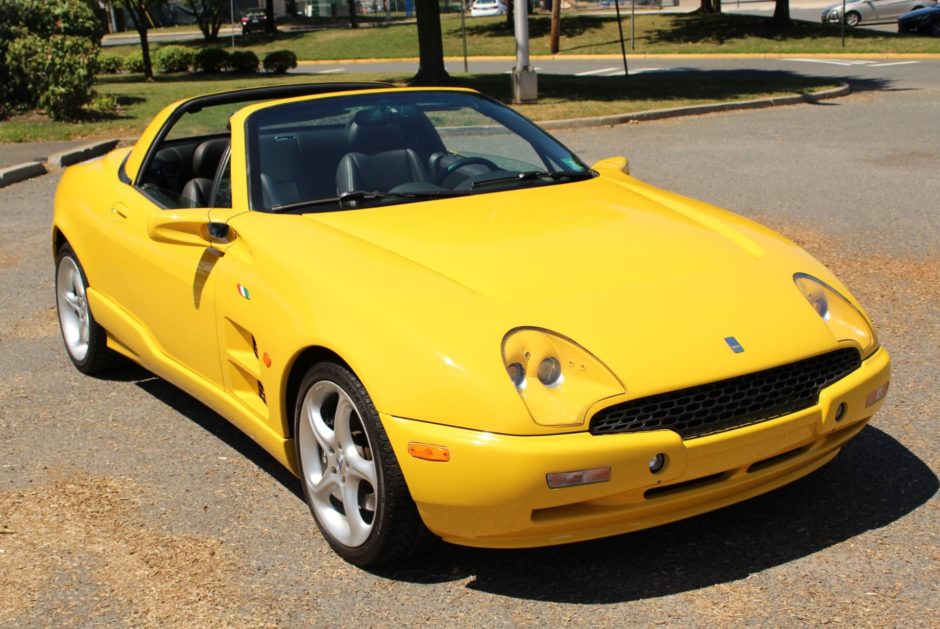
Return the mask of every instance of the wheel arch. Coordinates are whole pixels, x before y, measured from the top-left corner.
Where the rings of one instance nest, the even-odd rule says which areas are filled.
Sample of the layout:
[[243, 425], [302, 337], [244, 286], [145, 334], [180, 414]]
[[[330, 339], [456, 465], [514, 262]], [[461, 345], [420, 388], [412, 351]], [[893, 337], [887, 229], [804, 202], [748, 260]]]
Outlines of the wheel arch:
[[286, 436], [290, 439], [294, 439], [294, 421], [293, 414], [301, 383], [307, 371], [316, 364], [323, 362], [332, 362], [340, 365], [355, 374], [355, 372], [347, 362], [336, 352], [326, 347], [316, 345], [307, 347], [299, 352], [289, 367], [287, 375], [285, 379], [286, 385], [284, 389], [283, 406], [285, 414], [284, 423], [286, 427]]
[[68, 239], [58, 226], [53, 226], [52, 237], [53, 256], [56, 256], [64, 244], [70, 244]]

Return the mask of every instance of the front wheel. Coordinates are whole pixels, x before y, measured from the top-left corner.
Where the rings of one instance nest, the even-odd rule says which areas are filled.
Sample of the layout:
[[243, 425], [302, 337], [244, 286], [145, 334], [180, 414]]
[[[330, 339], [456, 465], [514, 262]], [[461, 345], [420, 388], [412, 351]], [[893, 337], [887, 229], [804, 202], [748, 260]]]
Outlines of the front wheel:
[[409, 493], [395, 455], [374, 406], [360, 381], [345, 367], [332, 363], [320, 363], [309, 369], [302, 382], [294, 413], [296, 457], [299, 465], [304, 495], [319, 528], [332, 549], [349, 563], [363, 567], [381, 565], [405, 558], [423, 547], [432, 537], [423, 524]]
[[61, 332], [69, 358], [78, 370], [89, 375], [101, 373], [113, 368], [118, 358], [116, 353], [107, 347], [107, 334], [94, 318], [87, 301], [88, 280], [76, 255], [70, 245], [66, 244], [59, 249], [56, 258], [56, 279], [55, 283], [57, 311]]
[[854, 27], [860, 23], [861, 17], [859, 13], [853, 12], [846, 13], [845, 22], [847, 26]]

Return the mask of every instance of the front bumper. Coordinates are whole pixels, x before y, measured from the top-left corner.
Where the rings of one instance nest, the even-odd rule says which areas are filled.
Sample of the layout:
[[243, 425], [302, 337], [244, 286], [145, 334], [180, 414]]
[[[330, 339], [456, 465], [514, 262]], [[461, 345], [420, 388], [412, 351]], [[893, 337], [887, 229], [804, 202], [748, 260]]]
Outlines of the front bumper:
[[[595, 436], [585, 432], [546, 436], [514, 436], [480, 432], [383, 415], [382, 419], [412, 495], [426, 525], [446, 541], [469, 546], [514, 548], [553, 545], [609, 536], [665, 524], [747, 499], [794, 481], [830, 461], [844, 443], [859, 433], [884, 400], [865, 406], [870, 393], [889, 383], [890, 357], [882, 347], [851, 374], [822, 391], [817, 405], [784, 417], [684, 442], [676, 433], [667, 430]], [[546, 474], [610, 466], [611, 481], [549, 490]], [[438, 444], [450, 448], [449, 462], [433, 462], [412, 457], [408, 452], [409, 442]], [[657, 474], [650, 473], [649, 460], [659, 452], [665, 454], [668, 464]], [[844, 402], [845, 414], [836, 421], [837, 410]]]

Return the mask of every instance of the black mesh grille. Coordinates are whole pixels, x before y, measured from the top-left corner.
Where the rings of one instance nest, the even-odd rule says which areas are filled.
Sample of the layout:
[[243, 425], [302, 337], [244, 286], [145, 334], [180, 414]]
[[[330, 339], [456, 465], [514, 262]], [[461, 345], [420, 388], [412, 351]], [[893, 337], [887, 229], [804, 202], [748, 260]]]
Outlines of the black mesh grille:
[[846, 376], [861, 365], [860, 353], [854, 349], [841, 349], [836, 351], [767, 370], [725, 380], [630, 401], [604, 409], [594, 415], [590, 423], [590, 432], [595, 435], [668, 429], [675, 431], [684, 439], [690, 439], [772, 419], [810, 407], [817, 403], [820, 390]]

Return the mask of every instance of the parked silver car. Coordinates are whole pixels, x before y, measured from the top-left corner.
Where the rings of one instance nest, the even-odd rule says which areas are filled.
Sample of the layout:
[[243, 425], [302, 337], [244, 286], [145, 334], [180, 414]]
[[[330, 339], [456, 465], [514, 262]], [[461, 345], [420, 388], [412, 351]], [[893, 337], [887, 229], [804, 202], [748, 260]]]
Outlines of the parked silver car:
[[[856, 26], [861, 23], [891, 22], [901, 15], [913, 10], [937, 5], [937, 0], [848, 0], [845, 5], [845, 21], [848, 26]], [[842, 13], [843, 5], [839, 3], [827, 7], [823, 9], [821, 18], [823, 23], [838, 23], [842, 21]]]

